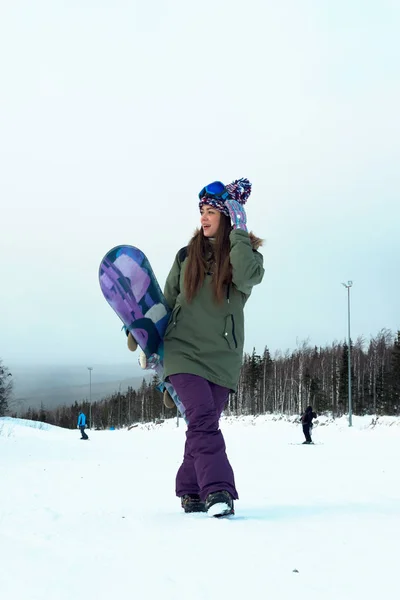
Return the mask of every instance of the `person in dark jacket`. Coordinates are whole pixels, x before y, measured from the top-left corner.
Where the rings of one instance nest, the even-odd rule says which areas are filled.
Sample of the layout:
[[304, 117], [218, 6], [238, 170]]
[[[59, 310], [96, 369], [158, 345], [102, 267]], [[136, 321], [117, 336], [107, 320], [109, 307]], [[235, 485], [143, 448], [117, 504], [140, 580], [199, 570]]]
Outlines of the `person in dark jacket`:
[[86, 415], [82, 412], [84, 411], [80, 410], [78, 418], [77, 427], [80, 429], [81, 433], [81, 439], [85, 440], [89, 439], [85, 431], [86, 425]]
[[303, 444], [311, 444], [312, 442], [311, 434], [313, 425], [312, 420], [318, 416], [313, 411], [312, 406], [308, 406], [305, 411], [301, 417], [302, 426], [303, 428], [303, 432], [306, 438]]
[[164, 378], [171, 382], [184, 406], [188, 423], [183, 461], [176, 477], [176, 493], [185, 512], [207, 511], [210, 516], [220, 517], [234, 512], [234, 500], [238, 498], [233, 471], [227, 456], [224, 439], [219, 427], [219, 419], [227, 403], [230, 392], [236, 391], [242, 362], [244, 339], [244, 307], [254, 286], [261, 283], [264, 274], [263, 257], [257, 250], [263, 242], [247, 231], [246, 214], [243, 207], [252, 190], [248, 179], [240, 179], [226, 186], [219, 182], [212, 183], [200, 192], [201, 227], [197, 230], [187, 246], [178, 252], [165, 284], [164, 294], [172, 313], [164, 338]]

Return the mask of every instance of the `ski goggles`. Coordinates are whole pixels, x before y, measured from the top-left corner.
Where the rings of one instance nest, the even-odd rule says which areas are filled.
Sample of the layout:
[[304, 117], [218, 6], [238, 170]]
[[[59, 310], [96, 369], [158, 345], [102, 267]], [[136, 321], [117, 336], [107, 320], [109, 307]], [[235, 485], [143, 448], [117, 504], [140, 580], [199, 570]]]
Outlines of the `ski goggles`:
[[216, 181], [206, 186], [200, 191], [199, 196], [200, 201], [203, 197], [208, 197], [213, 199], [220, 200], [224, 201], [229, 198], [229, 194], [225, 186], [222, 182]]

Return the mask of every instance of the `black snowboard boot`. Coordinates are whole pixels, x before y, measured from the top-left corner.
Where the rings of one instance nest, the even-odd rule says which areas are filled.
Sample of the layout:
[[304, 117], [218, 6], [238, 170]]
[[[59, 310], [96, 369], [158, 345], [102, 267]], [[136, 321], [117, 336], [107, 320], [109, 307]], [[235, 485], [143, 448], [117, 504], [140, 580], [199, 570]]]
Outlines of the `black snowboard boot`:
[[208, 495], [205, 502], [205, 508], [209, 516], [216, 517], [222, 517], [234, 514], [234, 504], [233, 499], [230, 493], [226, 491], [216, 491], [218, 492], [213, 492]]
[[185, 512], [185, 513], [202, 512], [206, 512], [205, 503], [201, 501], [200, 496], [195, 494], [185, 494], [181, 499], [181, 505]]

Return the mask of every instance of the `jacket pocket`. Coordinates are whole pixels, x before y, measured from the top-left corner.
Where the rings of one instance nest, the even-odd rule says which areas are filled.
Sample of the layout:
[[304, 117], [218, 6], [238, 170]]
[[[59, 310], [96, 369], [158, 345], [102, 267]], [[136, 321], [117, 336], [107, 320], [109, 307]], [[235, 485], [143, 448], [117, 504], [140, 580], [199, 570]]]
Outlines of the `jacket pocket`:
[[235, 325], [234, 316], [230, 313], [225, 319], [225, 323], [223, 335], [229, 346], [232, 350], [238, 348], [237, 341], [235, 331]]
[[172, 330], [176, 327], [178, 315], [180, 311], [181, 307], [182, 306], [176, 306], [173, 310], [171, 314], [171, 316], [164, 334], [164, 339], [170, 334]]

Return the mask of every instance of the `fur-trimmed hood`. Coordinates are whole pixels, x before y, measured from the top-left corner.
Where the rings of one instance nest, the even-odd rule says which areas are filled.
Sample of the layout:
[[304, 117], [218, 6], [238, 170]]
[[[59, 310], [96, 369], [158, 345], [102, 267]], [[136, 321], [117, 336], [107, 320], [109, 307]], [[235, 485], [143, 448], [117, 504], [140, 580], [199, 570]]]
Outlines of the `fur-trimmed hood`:
[[252, 247], [254, 250], [258, 250], [263, 244], [264, 242], [261, 238], [257, 237], [253, 232], [249, 232], [249, 236]]

